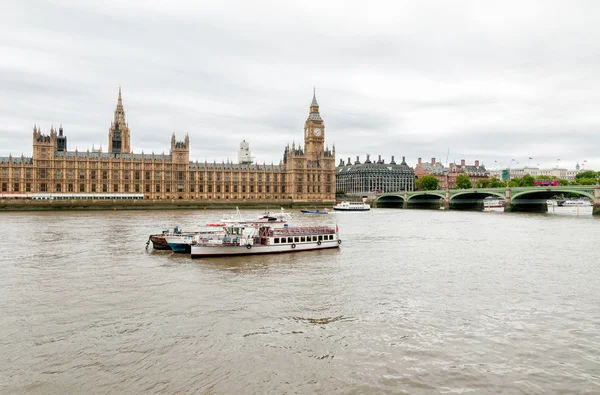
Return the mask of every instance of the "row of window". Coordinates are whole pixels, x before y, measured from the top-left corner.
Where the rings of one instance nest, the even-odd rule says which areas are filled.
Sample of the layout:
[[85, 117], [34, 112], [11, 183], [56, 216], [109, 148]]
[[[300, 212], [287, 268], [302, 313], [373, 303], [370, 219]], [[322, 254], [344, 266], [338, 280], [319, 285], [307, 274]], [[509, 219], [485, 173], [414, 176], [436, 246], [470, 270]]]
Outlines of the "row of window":
[[[243, 173], [191, 171], [178, 171], [174, 172], [168, 171], [162, 172], [160, 171], [117, 171], [111, 172], [107, 170], [66, 170], [58, 169], [54, 170], [45, 168], [38, 168], [37, 177], [44, 179], [49, 178], [54, 175], [56, 179], [63, 179], [63, 174], [69, 179], [77, 178], [86, 179], [86, 171], [91, 179], [98, 179], [96, 178], [108, 179], [110, 175], [114, 179], [134, 179], [139, 180], [143, 177], [145, 180], [156, 179], [158, 180], [163, 179], [163, 172], [166, 180], [175, 179], [179, 181], [191, 180], [198, 180], [202, 181], [206, 179], [210, 181], [214, 180], [237, 181], [239, 180], [244, 181], [248, 180], [252, 182], [256, 180], [263, 181], [263, 173]], [[306, 175], [306, 181], [321, 182], [321, 174], [307, 173], [309, 174], [298, 174], [298, 181], [304, 180]], [[278, 181], [285, 182], [285, 174], [265, 174], [264, 179], [268, 182], [272, 180], [276, 182]], [[21, 174], [20, 168], [13, 168], [13, 178], [20, 178]], [[1, 170], [1, 178], [8, 178], [8, 168], [4, 167]], [[25, 169], [25, 179], [32, 179], [32, 169]], [[326, 174], [326, 180], [331, 181], [331, 174]]]
[[[201, 185], [189, 185], [187, 188], [183, 185], [172, 186], [171, 184], [165, 184], [164, 188], [159, 184], [155, 184], [153, 188], [151, 184], [124, 184], [121, 188], [119, 184], [112, 184], [112, 192], [141, 192], [143, 187], [145, 192], [149, 193], [152, 191], [159, 193], [163, 191], [166, 192], [176, 191], [182, 193], [187, 190], [192, 193], [197, 192], [201, 193], [205, 192], [246, 193], [286, 193], [286, 186], [265, 186], [259, 185], [259, 187], [242, 185], [242, 187], [226, 185], [207, 186]], [[95, 192], [99, 191], [108, 192], [111, 188], [111, 184], [91, 184], [89, 190], [86, 191], [85, 184], [66, 184], [56, 183], [54, 192], [75, 192], [77, 188], [79, 192]], [[12, 190], [9, 190], [9, 183], [3, 182], [0, 188], [2, 192], [21, 192], [21, 183], [12, 183]], [[40, 183], [39, 192], [49, 192], [51, 184], [45, 183]], [[321, 186], [316, 187], [308, 188], [307, 193], [321, 193]], [[24, 188], [24, 192], [32, 192], [32, 183], [25, 183]], [[327, 193], [331, 193], [331, 188], [329, 185], [325, 187]], [[302, 193], [304, 189], [298, 188], [297, 192]]]
[[321, 241], [334, 240], [334, 234], [328, 234], [330, 235], [307, 236], [282, 237], [274, 237], [274, 244], [289, 243], [295, 243], [314, 242]]

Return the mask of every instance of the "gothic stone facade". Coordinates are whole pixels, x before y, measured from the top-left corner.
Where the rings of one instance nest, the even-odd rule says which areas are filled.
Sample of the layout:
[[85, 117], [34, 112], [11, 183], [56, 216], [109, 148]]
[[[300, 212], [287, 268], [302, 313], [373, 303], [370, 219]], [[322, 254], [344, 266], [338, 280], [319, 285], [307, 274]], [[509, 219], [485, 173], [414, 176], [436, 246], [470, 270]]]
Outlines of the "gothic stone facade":
[[335, 149], [325, 148], [325, 126], [319, 112], [319, 107], [314, 95], [304, 129], [304, 147], [294, 145], [285, 147], [283, 160], [277, 165], [242, 163], [204, 163], [189, 160], [189, 136], [182, 141], [177, 141], [173, 133], [169, 155], [133, 153], [130, 148], [130, 134], [119, 88], [118, 102], [109, 131], [108, 152], [94, 151], [68, 151], [66, 137], [61, 126], [58, 132], [52, 127], [49, 135], [44, 135], [38, 127], [33, 128], [33, 157], [0, 157], [0, 192], [4, 194], [59, 193], [143, 193], [145, 199], [230, 199], [234, 200], [271, 199], [287, 199], [296, 202], [335, 202]]

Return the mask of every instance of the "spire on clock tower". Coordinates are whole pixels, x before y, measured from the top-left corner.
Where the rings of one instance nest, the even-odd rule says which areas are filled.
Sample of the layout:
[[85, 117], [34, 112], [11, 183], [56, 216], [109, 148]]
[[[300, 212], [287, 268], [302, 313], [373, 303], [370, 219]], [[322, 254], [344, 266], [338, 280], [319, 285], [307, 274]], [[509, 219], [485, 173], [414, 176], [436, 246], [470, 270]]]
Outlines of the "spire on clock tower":
[[305, 137], [304, 141], [305, 145], [305, 151], [308, 160], [319, 161], [323, 154], [324, 146], [324, 124], [319, 112], [319, 106], [316, 97], [316, 89], [313, 89], [313, 96], [310, 108], [310, 112], [305, 123]]

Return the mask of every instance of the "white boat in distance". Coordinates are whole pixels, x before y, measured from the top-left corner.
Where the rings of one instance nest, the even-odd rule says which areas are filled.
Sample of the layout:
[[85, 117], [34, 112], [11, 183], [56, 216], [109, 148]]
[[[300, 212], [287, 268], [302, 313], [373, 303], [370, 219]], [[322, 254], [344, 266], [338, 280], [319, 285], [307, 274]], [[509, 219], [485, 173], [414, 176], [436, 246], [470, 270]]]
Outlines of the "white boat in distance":
[[334, 210], [339, 211], [366, 211], [370, 210], [370, 205], [366, 203], [362, 202], [352, 202], [342, 201], [342, 202], [334, 206], [333, 207]]
[[225, 236], [218, 239], [205, 239], [200, 236], [196, 237], [195, 242], [191, 246], [191, 258], [214, 257], [279, 253], [286, 253], [333, 248], [339, 248], [341, 241], [338, 234], [337, 227], [322, 226], [310, 227], [272, 227], [268, 225], [264, 225], [257, 228], [250, 225], [238, 224], [224, 225]]
[[486, 198], [483, 200], [484, 208], [486, 209], [495, 208], [499, 208], [504, 207], [505, 200], [501, 198]]
[[572, 200], [568, 200], [560, 201], [558, 202], [558, 206], [567, 207], [575, 207], [579, 206], [580, 207], [587, 206], [591, 206], [591, 202], [589, 200], [585, 199], [576, 199]]

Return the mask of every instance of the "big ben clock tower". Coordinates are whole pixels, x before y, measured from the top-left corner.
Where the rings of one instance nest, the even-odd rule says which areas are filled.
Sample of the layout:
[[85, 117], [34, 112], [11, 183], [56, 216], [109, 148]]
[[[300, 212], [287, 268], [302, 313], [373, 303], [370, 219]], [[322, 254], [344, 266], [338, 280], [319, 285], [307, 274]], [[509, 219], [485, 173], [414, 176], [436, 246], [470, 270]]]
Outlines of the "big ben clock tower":
[[324, 147], [325, 134], [323, 121], [319, 113], [319, 106], [316, 99], [316, 94], [314, 90], [312, 102], [310, 108], [310, 113], [305, 123], [304, 137], [306, 158], [310, 161], [320, 161], [323, 155]]

